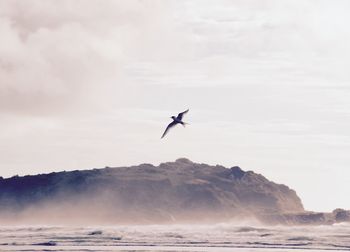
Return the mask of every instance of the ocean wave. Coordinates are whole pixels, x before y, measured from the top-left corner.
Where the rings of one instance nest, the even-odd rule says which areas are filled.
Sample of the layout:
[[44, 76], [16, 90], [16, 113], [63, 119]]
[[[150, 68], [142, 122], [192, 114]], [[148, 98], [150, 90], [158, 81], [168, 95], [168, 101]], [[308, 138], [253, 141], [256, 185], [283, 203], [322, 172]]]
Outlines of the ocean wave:
[[78, 227], [59, 227], [54, 228], [40, 227], [0, 227], [0, 251], [11, 248], [10, 250], [18, 251], [21, 246], [29, 246], [32, 248], [47, 247], [51, 246], [58, 250], [69, 251], [64, 249], [71, 247], [79, 250], [79, 248], [89, 249], [96, 247], [107, 249], [112, 248], [139, 246], [164, 247], [182, 247], [195, 248], [204, 247], [227, 248], [292, 248], [301, 250], [309, 249], [350, 250], [350, 226], [303, 227], [266, 227], [218, 225], [208, 225], [204, 226], [188, 225], [163, 225], [155, 225], [151, 226], [134, 226]]

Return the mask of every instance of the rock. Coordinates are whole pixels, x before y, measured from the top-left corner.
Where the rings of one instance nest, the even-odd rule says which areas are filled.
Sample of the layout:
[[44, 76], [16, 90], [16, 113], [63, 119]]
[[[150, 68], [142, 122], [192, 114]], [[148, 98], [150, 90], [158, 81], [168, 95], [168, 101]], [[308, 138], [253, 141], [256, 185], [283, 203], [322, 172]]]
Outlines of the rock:
[[350, 220], [350, 211], [342, 209], [338, 209], [340, 208], [336, 209], [331, 213], [334, 215], [335, 222], [349, 222]]

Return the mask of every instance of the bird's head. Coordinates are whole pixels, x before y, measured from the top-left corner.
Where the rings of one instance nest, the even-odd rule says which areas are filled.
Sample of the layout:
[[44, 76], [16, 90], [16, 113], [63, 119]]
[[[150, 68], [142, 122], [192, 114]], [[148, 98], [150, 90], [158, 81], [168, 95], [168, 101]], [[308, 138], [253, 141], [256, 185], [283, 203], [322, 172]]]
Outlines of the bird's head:
[[176, 117], [175, 116], [171, 116], [171, 117], [174, 121]]

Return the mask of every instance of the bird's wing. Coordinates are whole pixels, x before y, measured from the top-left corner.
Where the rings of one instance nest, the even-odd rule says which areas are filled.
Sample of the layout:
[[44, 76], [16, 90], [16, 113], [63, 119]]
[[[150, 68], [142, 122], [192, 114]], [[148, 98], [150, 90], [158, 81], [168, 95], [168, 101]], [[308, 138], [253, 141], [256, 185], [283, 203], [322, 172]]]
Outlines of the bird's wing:
[[188, 108], [187, 110], [178, 114], [177, 118], [178, 120], [182, 120], [184, 114], [186, 114], [189, 110]]
[[170, 128], [171, 128], [177, 124], [178, 123], [174, 121], [170, 123], [165, 130], [161, 138], [162, 138], [166, 135]]

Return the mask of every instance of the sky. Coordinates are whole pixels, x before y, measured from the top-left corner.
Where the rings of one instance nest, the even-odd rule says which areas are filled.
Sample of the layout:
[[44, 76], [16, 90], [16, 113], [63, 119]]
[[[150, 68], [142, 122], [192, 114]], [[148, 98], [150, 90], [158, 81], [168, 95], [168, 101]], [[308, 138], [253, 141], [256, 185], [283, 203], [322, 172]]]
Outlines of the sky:
[[[350, 71], [350, 34], [348, 26], [350, 22], [350, 2], [345, 0], [239, 0], [223, 1], [189, 0], [185, 1], [159, 0], [146, 1], [138, 0], [72, 0], [48, 1], [32, 0], [0, 0], [0, 176], [4, 177], [67, 170], [136, 165], [143, 163], [157, 164], [185, 157], [197, 163], [219, 164], [229, 167], [237, 165], [244, 170], [253, 170], [278, 183], [283, 183], [296, 190], [307, 210], [330, 211], [338, 207], [350, 209], [350, 202], [347, 197], [350, 193]], [[191, 109], [184, 119], [189, 125], [185, 128], [179, 127], [173, 128], [164, 139], [159, 139], [172, 116], [187, 109]]]

